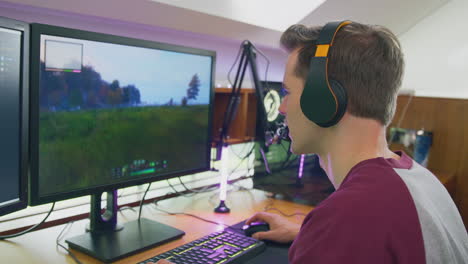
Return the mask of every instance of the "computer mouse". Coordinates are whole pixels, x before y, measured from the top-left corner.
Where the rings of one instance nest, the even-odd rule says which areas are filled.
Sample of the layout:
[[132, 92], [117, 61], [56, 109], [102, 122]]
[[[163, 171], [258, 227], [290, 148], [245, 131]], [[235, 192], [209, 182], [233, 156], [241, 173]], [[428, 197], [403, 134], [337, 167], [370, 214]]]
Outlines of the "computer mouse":
[[254, 233], [259, 232], [263, 232], [268, 231], [270, 230], [269, 225], [268, 223], [262, 222], [253, 222], [248, 225], [244, 225], [242, 228], [244, 232], [245, 235], [251, 237]]

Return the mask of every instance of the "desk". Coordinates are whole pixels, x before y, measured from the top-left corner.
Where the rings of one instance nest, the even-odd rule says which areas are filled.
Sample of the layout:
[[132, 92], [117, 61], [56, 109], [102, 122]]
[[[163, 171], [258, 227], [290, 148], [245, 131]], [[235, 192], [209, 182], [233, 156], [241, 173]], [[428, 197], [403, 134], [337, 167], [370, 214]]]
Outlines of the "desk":
[[[259, 211], [263, 211], [266, 205], [270, 205], [287, 214], [307, 213], [314, 208], [310, 206], [297, 204], [290, 202], [268, 198], [265, 192], [254, 189], [250, 190], [228, 192], [227, 203], [231, 210], [231, 214], [215, 214], [212, 209], [218, 204], [217, 194], [213, 192], [199, 194], [189, 197], [176, 197], [159, 202], [158, 207], [171, 212], [180, 212], [191, 213], [204, 218], [221, 223], [232, 225], [244, 220]], [[34, 264], [39, 263], [75, 263], [71, 257], [63, 249], [56, 247], [55, 240], [64, 227], [62, 225], [30, 233], [23, 236], [0, 242], [0, 249], [1, 263], [22, 263]], [[154, 204], [148, 204], [143, 207], [142, 216], [186, 231], [186, 235], [179, 239], [160, 246], [120, 260], [114, 263], [122, 264], [127, 263], [137, 263], [163, 252], [189, 242], [213, 232], [220, 231], [222, 227], [187, 216], [181, 215], [168, 215], [155, 209]], [[74, 223], [64, 237], [72, 237], [83, 233], [88, 220], [82, 220]], [[131, 221], [136, 219], [138, 213], [131, 210], [124, 210], [119, 213], [119, 222]], [[100, 261], [75, 251], [73, 252], [82, 263], [100, 263]], [[301, 223], [304, 217], [299, 215], [289, 218], [292, 222]], [[60, 243], [66, 245], [64, 238]]]

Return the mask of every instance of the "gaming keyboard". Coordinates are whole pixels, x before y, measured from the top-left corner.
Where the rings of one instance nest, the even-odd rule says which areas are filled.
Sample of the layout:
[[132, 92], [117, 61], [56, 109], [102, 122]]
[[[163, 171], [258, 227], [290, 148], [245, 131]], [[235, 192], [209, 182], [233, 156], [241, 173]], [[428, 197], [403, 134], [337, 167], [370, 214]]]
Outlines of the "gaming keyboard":
[[226, 230], [216, 232], [181, 246], [138, 263], [139, 264], [145, 264], [149, 262], [156, 262], [161, 259], [165, 259], [176, 264], [203, 264], [240, 263], [249, 259], [255, 256], [264, 250], [266, 246], [263, 242], [241, 234]]

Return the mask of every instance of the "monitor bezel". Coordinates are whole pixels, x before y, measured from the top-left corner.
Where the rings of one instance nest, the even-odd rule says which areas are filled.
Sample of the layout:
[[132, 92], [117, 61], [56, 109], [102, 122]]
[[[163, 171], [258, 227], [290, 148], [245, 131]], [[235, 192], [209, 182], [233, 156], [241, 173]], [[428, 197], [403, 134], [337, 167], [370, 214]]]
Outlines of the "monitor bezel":
[[23, 32], [22, 33], [22, 38], [21, 43], [22, 47], [21, 52], [21, 61], [20, 68], [21, 72], [20, 87], [20, 140], [19, 144], [20, 148], [19, 167], [20, 174], [19, 195], [19, 199], [6, 204], [0, 207], [0, 216], [7, 214], [26, 208], [28, 204], [28, 171], [29, 163], [28, 165], [29, 157], [29, 53], [30, 27], [29, 23], [4, 17], [0, 17], [0, 27]]
[[[113, 190], [172, 178], [204, 171], [210, 170], [212, 133], [211, 133], [214, 98], [214, 86], [216, 55], [215, 51], [201, 49], [145, 40], [107, 34], [42, 24], [34, 23], [31, 26], [31, 61], [30, 65], [31, 79], [31, 94], [30, 98], [31, 102], [31, 119], [30, 123], [31, 133], [30, 141], [31, 151], [31, 163], [29, 199], [30, 205], [37, 205], [105, 192]], [[209, 117], [207, 131], [208, 140], [206, 156], [206, 163], [201, 167], [183, 171], [171, 173], [164, 175], [150, 175], [146, 177], [123, 182], [91, 187], [84, 189], [62, 193], [40, 196], [39, 191], [39, 101], [40, 75], [40, 48], [41, 44], [40, 39], [41, 35], [48, 35], [73, 38], [139, 47], [163, 50], [207, 56], [212, 57], [211, 74], [211, 79], [209, 99]]]

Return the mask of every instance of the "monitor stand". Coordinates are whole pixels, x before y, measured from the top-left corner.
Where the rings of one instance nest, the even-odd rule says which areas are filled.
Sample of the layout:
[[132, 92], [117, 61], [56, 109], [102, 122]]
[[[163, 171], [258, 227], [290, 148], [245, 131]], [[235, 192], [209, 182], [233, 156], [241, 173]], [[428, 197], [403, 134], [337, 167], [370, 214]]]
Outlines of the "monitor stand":
[[145, 250], [181, 237], [185, 234], [185, 232], [167, 225], [143, 218], [134, 221], [128, 222], [121, 226], [117, 224], [117, 215], [118, 211], [117, 200], [117, 190], [107, 192], [107, 202], [105, 212], [101, 215], [101, 197], [102, 193], [91, 195], [91, 201], [90, 224], [86, 233], [79, 236], [70, 238], [66, 240], [70, 249], [76, 250], [89, 255], [106, 263], [112, 262], [116, 260]]

